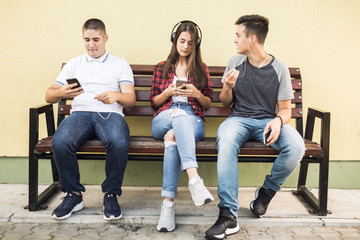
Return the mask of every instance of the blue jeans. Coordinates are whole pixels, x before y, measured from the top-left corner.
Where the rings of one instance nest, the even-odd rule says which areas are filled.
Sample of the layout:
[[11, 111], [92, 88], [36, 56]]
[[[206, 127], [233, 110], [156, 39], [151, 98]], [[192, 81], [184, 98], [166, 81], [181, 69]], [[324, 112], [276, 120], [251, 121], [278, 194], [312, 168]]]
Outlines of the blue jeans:
[[[232, 213], [236, 216], [239, 208], [238, 197], [238, 155], [240, 152], [240, 148], [244, 142], [251, 140], [259, 142], [263, 142], [263, 132], [266, 124], [274, 118], [256, 119], [237, 117], [228, 117], [220, 126], [217, 133], [217, 142], [218, 158], [217, 163], [218, 185], [218, 195], [220, 199], [219, 207], [224, 207], [229, 208]], [[267, 189], [271, 189], [278, 192], [288, 176], [293, 172], [304, 155], [305, 147], [303, 140], [299, 133], [289, 124], [282, 126], [280, 134], [277, 141], [270, 146], [280, 152], [274, 163], [270, 175], [266, 176], [263, 187]]]
[[191, 107], [186, 103], [173, 103], [171, 107], [155, 116], [152, 121], [152, 134], [157, 139], [164, 139], [169, 130], [173, 130], [175, 135], [176, 143], [165, 142], [163, 172], [163, 190], [160, 196], [174, 199], [176, 196], [177, 188], [181, 170], [185, 170], [194, 167], [198, 167], [196, 160], [195, 141], [201, 141], [204, 137], [205, 133], [203, 120], [199, 117], [195, 115]]
[[84, 186], [80, 182], [80, 175], [76, 152], [79, 146], [87, 140], [94, 138], [98, 138], [104, 145], [106, 149], [106, 159], [105, 168], [106, 178], [102, 184], [102, 191], [120, 195], [122, 193], [121, 188], [125, 169], [127, 164], [129, 148], [129, 129], [127, 124], [123, 117], [116, 113], [106, 113], [84, 112], [72, 112], [68, 117], [63, 120], [56, 131], [52, 143], [52, 147], [54, 156], [54, 160], [59, 173], [61, 189], [65, 192], [76, 191], [85, 191]]

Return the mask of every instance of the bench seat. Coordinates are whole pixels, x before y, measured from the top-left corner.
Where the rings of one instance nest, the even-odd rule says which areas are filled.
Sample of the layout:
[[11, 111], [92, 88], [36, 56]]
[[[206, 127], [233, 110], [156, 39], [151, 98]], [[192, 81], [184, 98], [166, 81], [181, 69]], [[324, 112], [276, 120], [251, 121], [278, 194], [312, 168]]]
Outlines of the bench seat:
[[[164, 145], [163, 140], [157, 140], [150, 136], [130, 136], [130, 153], [163, 154], [164, 150]], [[240, 155], [278, 155], [278, 152], [274, 148], [270, 147], [258, 142], [246, 142], [240, 149]], [[196, 154], [217, 154], [216, 145], [216, 137], [207, 137], [201, 141], [196, 143]], [[78, 148], [77, 153], [87, 153], [89, 152], [94, 153], [101, 153], [105, 152], [105, 148], [103, 144], [97, 139], [92, 139], [87, 141]], [[306, 155], [312, 155], [316, 156], [322, 154], [322, 148], [318, 143], [307, 140], [304, 140], [306, 149]], [[41, 139], [37, 144], [35, 148], [37, 152], [51, 152], [51, 146], [52, 136]], [[162, 160], [162, 157], [158, 160]], [[238, 160], [241, 161], [241, 158]]]

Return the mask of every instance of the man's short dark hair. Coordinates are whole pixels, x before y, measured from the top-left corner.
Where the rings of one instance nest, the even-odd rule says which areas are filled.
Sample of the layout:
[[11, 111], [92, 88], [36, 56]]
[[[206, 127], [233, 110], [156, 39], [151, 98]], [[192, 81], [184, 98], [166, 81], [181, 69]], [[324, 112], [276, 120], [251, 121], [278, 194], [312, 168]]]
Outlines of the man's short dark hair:
[[101, 20], [94, 18], [87, 20], [84, 24], [82, 29], [83, 33], [85, 30], [91, 30], [102, 31], [106, 36], [106, 30], [105, 25]]
[[269, 27], [269, 20], [265, 17], [258, 15], [244, 15], [239, 18], [235, 23], [235, 25], [239, 25], [242, 24], [246, 27], [245, 33], [248, 38], [251, 34], [255, 34], [258, 40], [258, 42], [263, 44], [267, 35]]

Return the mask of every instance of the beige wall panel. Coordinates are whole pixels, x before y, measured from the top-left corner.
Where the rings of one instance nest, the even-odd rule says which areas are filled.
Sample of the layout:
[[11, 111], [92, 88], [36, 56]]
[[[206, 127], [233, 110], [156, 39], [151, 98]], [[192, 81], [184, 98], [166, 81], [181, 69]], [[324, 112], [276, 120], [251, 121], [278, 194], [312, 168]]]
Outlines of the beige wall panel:
[[[31, 1], [9, 0], [0, 0], [0, 41], [1, 50], [0, 61], [1, 95], [0, 107], [1, 111], [0, 126], [0, 156], [26, 156], [28, 149], [28, 108], [44, 102], [44, 92], [52, 83], [59, 72], [61, 63], [85, 52], [81, 38], [81, 26], [88, 18], [95, 17], [102, 19], [106, 24], [109, 36], [108, 49], [110, 53], [127, 59], [129, 63], [154, 64], [166, 58], [170, 48], [170, 32], [174, 24], [183, 19], [194, 20], [203, 30], [202, 53], [204, 61], [209, 65], [226, 65], [228, 58], [236, 53], [233, 41], [235, 30], [234, 21], [243, 14], [259, 13], [270, 18], [270, 30], [265, 46], [268, 52], [274, 55], [287, 65], [300, 67], [304, 82], [304, 107], [318, 107], [331, 112], [331, 145], [330, 160], [360, 160], [360, 127], [359, 98], [360, 81], [359, 77], [360, 55], [359, 41], [360, 37], [360, 1], [320, 0], [287, 1], [283, 0], [257, 0], [249, 1], [235, 0], [217, 1], [213, 0], [203, 1], [184, 0], [180, 1], [160, 0], [103, 0], [64, 0], [60, 1], [36, 0]], [[211, 125], [208, 135], [214, 135], [217, 128]]]

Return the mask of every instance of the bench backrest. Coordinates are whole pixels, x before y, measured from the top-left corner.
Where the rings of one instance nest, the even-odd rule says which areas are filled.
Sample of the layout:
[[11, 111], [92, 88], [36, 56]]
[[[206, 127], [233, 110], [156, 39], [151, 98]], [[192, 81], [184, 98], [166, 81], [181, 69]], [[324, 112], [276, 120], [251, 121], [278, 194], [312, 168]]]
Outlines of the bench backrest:
[[[137, 100], [136, 106], [130, 109], [123, 109], [126, 116], [152, 116], [156, 111], [151, 107], [149, 102], [150, 94], [150, 90], [152, 83], [152, 76], [154, 68], [154, 65], [141, 65], [133, 64], [131, 67], [134, 74], [136, 98]], [[222, 106], [219, 99], [219, 95], [222, 87], [221, 79], [225, 70], [225, 67], [213, 66], [208, 66], [211, 78], [213, 91], [213, 102], [211, 108], [205, 112], [205, 118], [212, 117], [227, 117], [229, 114], [230, 108], [226, 108]], [[299, 68], [289, 68], [291, 76], [295, 99], [292, 100], [292, 118], [296, 120], [296, 128], [303, 137], [303, 122], [302, 118], [303, 114], [302, 107], [302, 81]], [[59, 102], [58, 109], [58, 125], [68, 114], [69, 116], [71, 107], [70, 102], [64, 99]]]

